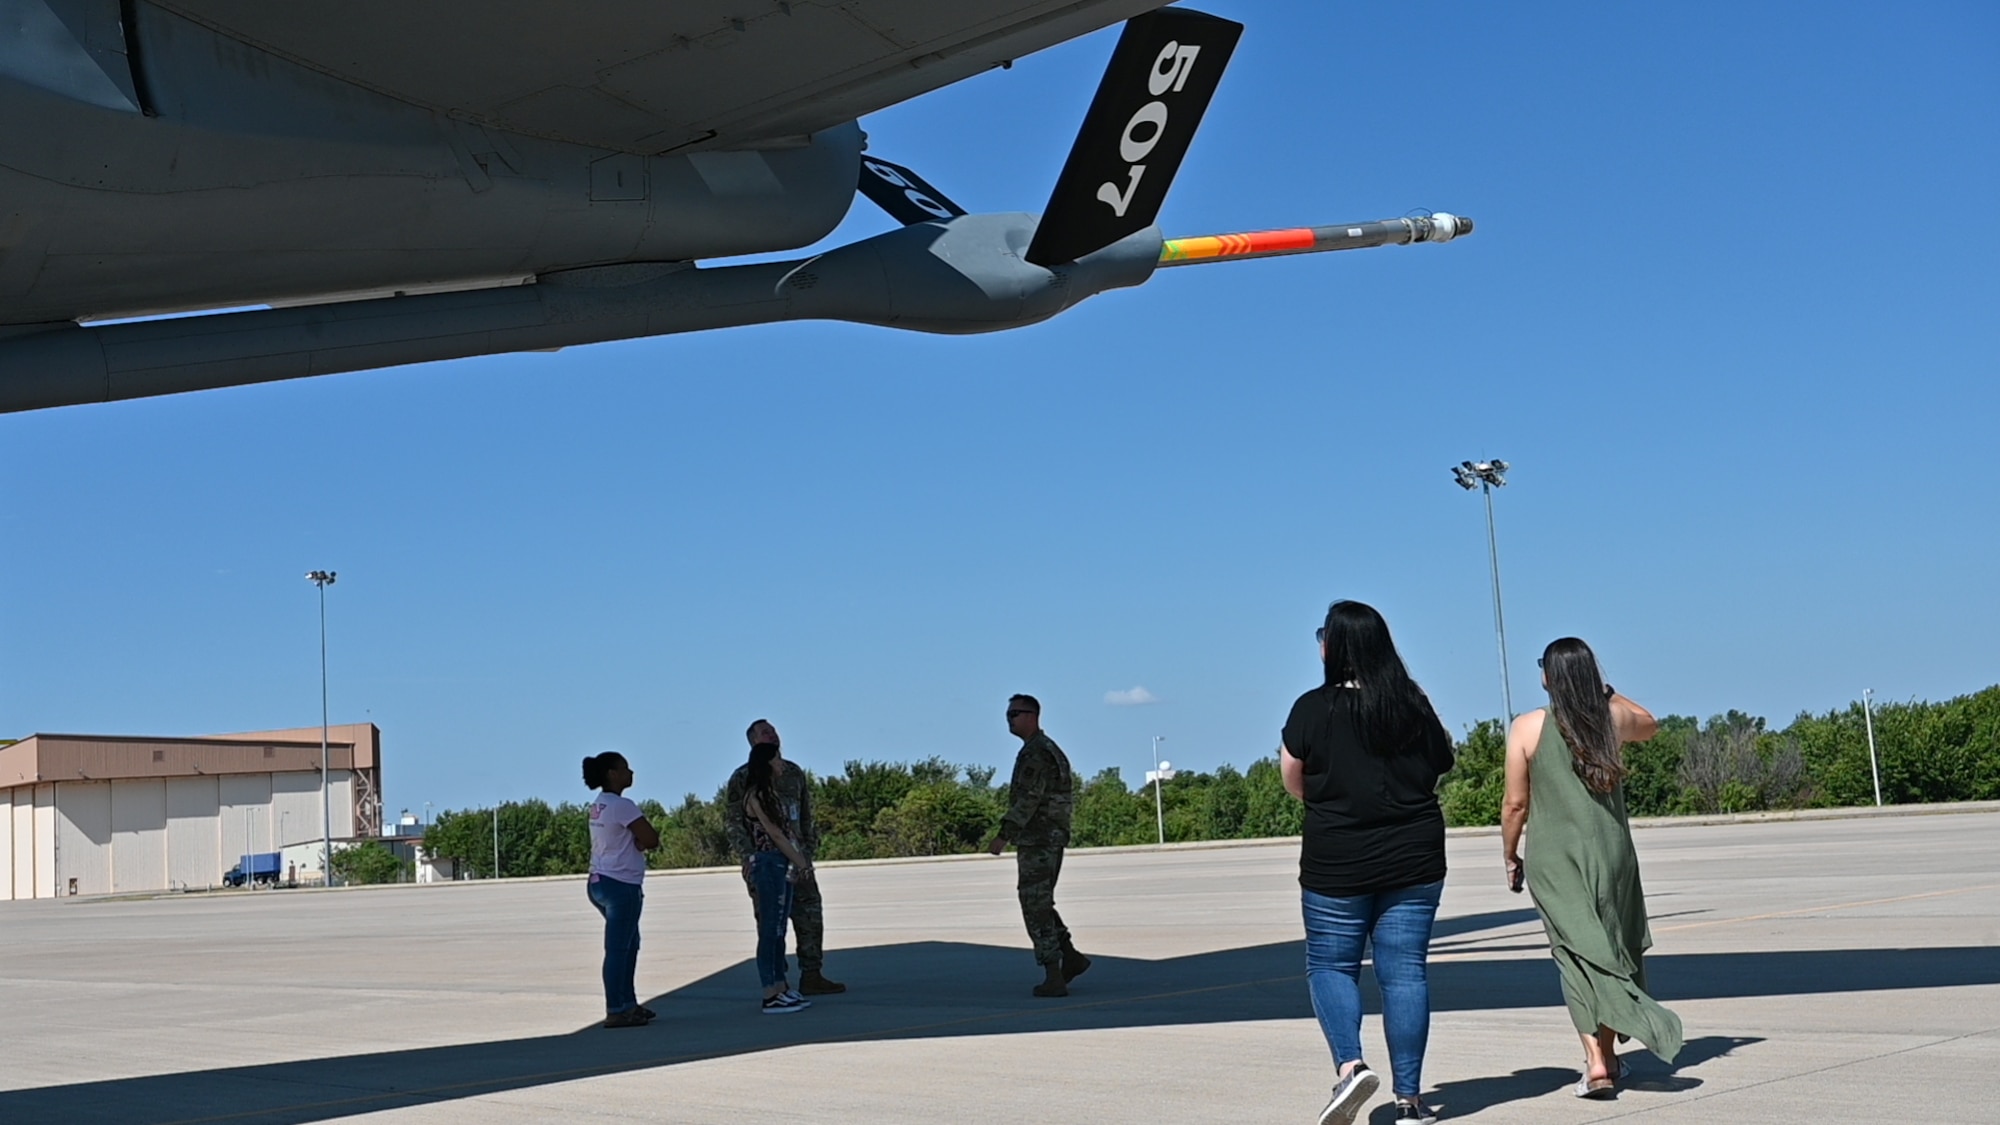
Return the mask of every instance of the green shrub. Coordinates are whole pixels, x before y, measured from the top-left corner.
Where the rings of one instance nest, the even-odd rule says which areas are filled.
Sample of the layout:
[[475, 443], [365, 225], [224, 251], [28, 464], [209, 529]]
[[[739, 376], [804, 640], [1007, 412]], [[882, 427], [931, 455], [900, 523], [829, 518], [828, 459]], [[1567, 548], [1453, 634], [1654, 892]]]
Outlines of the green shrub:
[[411, 881], [413, 875], [413, 864], [398, 858], [390, 848], [381, 843], [371, 841], [335, 850], [332, 855], [332, 867], [339, 881], [349, 884], [381, 884]]

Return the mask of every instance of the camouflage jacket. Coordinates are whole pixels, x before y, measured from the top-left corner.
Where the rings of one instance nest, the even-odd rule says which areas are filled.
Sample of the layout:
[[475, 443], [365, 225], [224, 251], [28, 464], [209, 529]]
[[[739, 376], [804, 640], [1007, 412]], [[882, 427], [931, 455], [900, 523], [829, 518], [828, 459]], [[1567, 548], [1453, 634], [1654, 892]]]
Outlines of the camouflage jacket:
[[[776, 793], [794, 816], [794, 823], [790, 826], [795, 843], [809, 860], [815, 856], [818, 842], [817, 828], [814, 822], [811, 784], [803, 769], [793, 761], [785, 760], [774, 782]], [[728, 780], [725, 792], [724, 826], [731, 848], [739, 858], [747, 858], [754, 850], [746, 817], [745, 799], [748, 789], [748, 764], [737, 768]]]
[[1044, 733], [1038, 733], [1025, 743], [1017, 756], [1009, 787], [1010, 805], [1001, 823], [1000, 835], [1016, 845], [1043, 846], [1068, 844], [1073, 808], [1073, 780], [1071, 766], [1063, 751]]

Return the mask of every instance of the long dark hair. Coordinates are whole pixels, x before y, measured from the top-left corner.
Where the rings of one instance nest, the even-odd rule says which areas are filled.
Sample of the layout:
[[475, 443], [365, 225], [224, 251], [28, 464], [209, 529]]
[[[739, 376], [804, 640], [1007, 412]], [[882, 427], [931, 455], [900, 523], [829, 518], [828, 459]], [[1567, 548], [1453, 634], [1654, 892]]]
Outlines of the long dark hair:
[[582, 758], [582, 777], [587, 787], [594, 790], [601, 790], [608, 781], [609, 771], [614, 768], [628, 768], [628, 763], [621, 753], [608, 751], [597, 755]]
[[1359, 690], [1355, 716], [1357, 731], [1367, 751], [1387, 758], [1418, 742], [1438, 720], [1426, 695], [1410, 676], [1396, 649], [1385, 620], [1373, 607], [1357, 601], [1341, 600], [1330, 604], [1320, 636], [1325, 648], [1325, 683], [1328, 689], [1350, 684]]
[[1542, 662], [1550, 698], [1550, 709], [1563, 739], [1570, 748], [1575, 771], [1589, 790], [1605, 795], [1617, 789], [1628, 772], [1609, 705], [1609, 695], [1594, 653], [1582, 639], [1566, 636], [1548, 644]]
[[775, 788], [777, 771], [775, 763], [779, 755], [779, 743], [763, 742], [751, 746], [747, 765], [748, 792], [755, 797], [767, 816], [782, 828], [785, 817], [785, 806], [779, 801]]

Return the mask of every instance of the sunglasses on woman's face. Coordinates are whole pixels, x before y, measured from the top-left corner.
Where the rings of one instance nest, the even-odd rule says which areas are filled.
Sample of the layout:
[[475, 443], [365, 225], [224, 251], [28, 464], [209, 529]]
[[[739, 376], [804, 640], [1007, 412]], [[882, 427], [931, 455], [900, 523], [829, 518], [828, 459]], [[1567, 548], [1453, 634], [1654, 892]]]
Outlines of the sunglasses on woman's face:
[[1315, 629], [1315, 640], [1319, 643], [1324, 643], [1325, 639], [1325, 629], [1323, 626]]
[[1536, 665], [1538, 669], [1545, 669], [1545, 658], [1538, 657], [1536, 660]]

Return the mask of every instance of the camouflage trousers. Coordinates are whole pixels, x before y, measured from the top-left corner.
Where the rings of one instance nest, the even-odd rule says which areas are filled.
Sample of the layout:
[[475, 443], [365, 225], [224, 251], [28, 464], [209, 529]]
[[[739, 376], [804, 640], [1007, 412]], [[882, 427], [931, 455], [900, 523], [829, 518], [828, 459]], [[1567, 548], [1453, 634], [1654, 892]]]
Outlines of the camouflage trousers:
[[1071, 935], [1055, 907], [1054, 896], [1064, 857], [1064, 848], [1059, 845], [1046, 846], [1024, 845], [1016, 848], [1018, 878], [1017, 887], [1026, 929], [1032, 941], [1037, 962], [1046, 966], [1060, 963], [1064, 950], [1071, 942]]
[[[794, 885], [791, 920], [799, 968], [801, 975], [816, 973], [822, 970], [824, 957], [823, 946], [824, 924], [822, 896], [816, 878]], [[750, 888], [754, 917], [757, 912], [757, 902], [754, 888]]]

